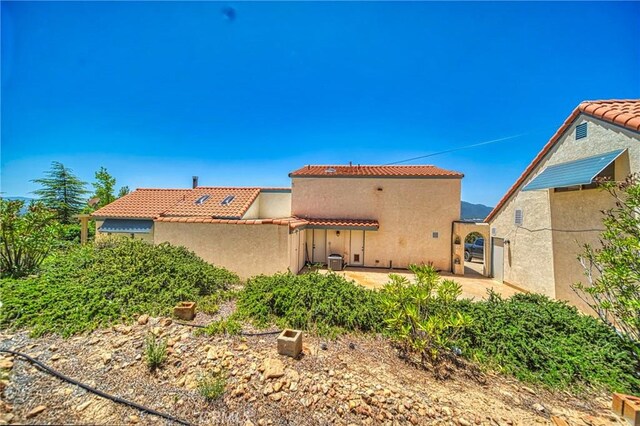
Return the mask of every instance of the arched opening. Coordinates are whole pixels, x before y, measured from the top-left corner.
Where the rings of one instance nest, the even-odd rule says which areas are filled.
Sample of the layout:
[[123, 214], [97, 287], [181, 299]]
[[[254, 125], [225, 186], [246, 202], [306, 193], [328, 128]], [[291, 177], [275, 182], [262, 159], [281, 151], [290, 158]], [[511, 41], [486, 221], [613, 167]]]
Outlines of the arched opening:
[[488, 224], [484, 223], [462, 222], [454, 222], [453, 227], [452, 264], [453, 273], [457, 275], [475, 275], [490, 276], [490, 268], [487, 267], [490, 263]]

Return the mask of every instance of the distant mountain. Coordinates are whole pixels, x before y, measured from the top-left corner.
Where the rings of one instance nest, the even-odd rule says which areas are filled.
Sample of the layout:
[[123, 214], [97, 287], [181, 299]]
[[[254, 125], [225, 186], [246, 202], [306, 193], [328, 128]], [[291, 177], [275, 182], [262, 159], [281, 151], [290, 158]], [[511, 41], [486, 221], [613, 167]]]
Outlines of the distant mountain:
[[469, 220], [474, 219], [483, 220], [494, 208], [481, 204], [474, 204], [463, 201], [461, 203], [461, 220]]

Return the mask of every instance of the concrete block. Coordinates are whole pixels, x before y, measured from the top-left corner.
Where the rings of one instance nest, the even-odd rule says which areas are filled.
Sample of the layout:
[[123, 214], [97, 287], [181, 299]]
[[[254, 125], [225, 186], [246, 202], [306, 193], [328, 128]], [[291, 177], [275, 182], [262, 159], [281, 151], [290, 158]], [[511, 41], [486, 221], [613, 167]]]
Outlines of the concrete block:
[[195, 302], [181, 302], [176, 306], [174, 308], [174, 316], [183, 320], [187, 320], [188, 321], [192, 320], [195, 316], [195, 312], [196, 304]]
[[616, 414], [620, 416], [624, 415], [623, 414], [625, 395], [617, 393], [613, 393], [612, 398], [612, 411]]
[[284, 329], [277, 339], [277, 346], [279, 354], [289, 356], [295, 358], [301, 353], [302, 349], [302, 332], [298, 330]]
[[623, 412], [623, 417], [633, 426], [640, 426], [640, 398], [632, 396], [626, 395], [625, 394]]

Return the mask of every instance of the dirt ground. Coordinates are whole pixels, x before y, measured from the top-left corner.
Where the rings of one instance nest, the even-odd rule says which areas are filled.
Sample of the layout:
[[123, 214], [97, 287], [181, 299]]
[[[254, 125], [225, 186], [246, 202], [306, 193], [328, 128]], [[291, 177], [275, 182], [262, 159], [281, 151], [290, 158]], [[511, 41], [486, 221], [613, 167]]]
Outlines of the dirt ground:
[[[251, 337], [211, 337], [194, 335], [194, 328], [177, 324], [167, 319], [140, 319], [145, 324], [121, 325], [66, 339], [53, 336], [31, 339], [26, 332], [0, 335], [0, 349], [10, 349], [26, 353], [68, 376], [107, 392], [172, 415], [194, 425], [374, 425], [522, 425], [551, 424], [551, 415], [559, 416], [575, 426], [625, 424], [609, 411], [609, 395], [597, 394], [580, 397], [526, 385], [508, 377], [461, 368], [448, 380], [436, 380], [431, 372], [411, 366], [401, 359], [388, 341], [379, 337], [348, 335], [330, 342], [305, 334], [302, 355], [297, 359], [277, 355], [275, 335]], [[152, 425], [174, 423], [104, 399], [48, 375], [21, 359], [4, 356], [0, 358], [2, 402], [0, 406], [0, 424], [129, 424]], [[169, 353], [166, 363], [156, 372], [149, 372], [143, 358], [143, 342], [149, 332], [168, 339]], [[222, 399], [210, 403], [198, 391], [199, 377], [219, 371], [228, 378]]]

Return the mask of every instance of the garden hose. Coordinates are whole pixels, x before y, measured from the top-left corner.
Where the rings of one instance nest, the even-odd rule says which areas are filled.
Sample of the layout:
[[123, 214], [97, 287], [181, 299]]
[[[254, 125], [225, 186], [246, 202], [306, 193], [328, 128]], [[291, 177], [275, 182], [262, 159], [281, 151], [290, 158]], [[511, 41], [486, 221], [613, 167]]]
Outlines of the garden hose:
[[25, 359], [29, 362], [35, 365], [45, 372], [62, 380], [82, 388], [101, 397], [108, 399], [114, 402], [126, 405], [134, 408], [146, 413], [157, 416], [176, 423], [187, 426], [192, 426], [192, 424], [186, 421], [141, 405], [113, 395], [111, 395], [68, 377], [26, 354], [10, 350], [0, 349], [0, 352], [11, 354]]

